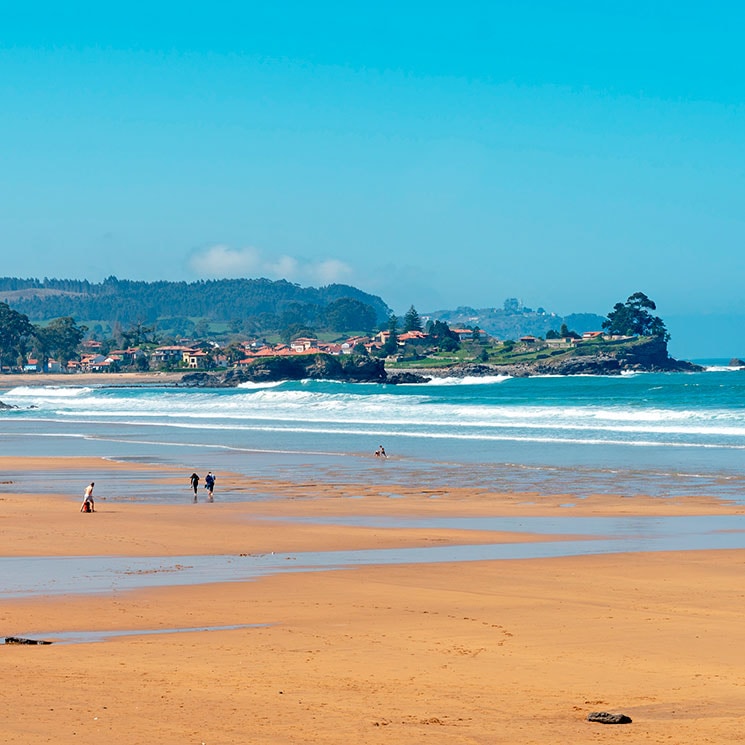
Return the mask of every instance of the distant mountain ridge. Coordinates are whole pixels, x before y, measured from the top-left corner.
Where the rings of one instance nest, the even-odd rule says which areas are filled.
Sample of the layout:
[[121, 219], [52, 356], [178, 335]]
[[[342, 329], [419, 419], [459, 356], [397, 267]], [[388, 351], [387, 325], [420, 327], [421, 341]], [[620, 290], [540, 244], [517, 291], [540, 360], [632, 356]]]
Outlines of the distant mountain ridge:
[[153, 282], [125, 280], [110, 277], [100, 283], [92, 283], [86, 280], [24, 279], [6, 277], [0, 279], [0, 299], [35, 322], [66, 316], [70, 316], [82, 322], [93, 319], [127, 325], [141, 322], [152, 323], [161, 318], [174, 317], [198, 317], [222, 323], [250, 317], [272, 317], [293, 316], [295, 323], [310, 323], [330, 304], [343, 299], [355, 300], [371, 308], [378, 323], [383, 323], [392, 311], [381, 298], [348, 285], [334, 284], [319, 288], [303, 287], [284, 280], [252, 279], [203, 280], [192, 282], [159, 281]]
[[606, 317], [591, 313], [575, 313], [563, 316], [548, 312], [541, 308], [535, 310], [523, 307], [515, 299], [508, 299], [502, 308], [484, 308], [476, 309], [463, 305], [453, 310], [439, 310], [421, 314], [422, 318], [447, 322], [451, 327], [460, 326], [472, 327], [477, 326], [490, 335], [502, 340], [510, 339], [515, 340], [527, 335], [542, 337], [550, 330], [559, 331], [563, 323], [571, 330], [580, 334], [601, 329]]

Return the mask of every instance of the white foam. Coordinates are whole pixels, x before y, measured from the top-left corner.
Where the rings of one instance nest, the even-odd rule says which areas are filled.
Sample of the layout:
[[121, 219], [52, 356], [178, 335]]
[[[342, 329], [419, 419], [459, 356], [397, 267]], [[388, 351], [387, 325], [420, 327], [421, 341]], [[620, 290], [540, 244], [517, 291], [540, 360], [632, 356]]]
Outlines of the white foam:
[[65, 387], [43, 386], [21, 386], [12, 389], [3, 395], [4, 397], [27, 398], [37, 399], [42, 398], [73, 398], [83, 396], [91, 393], [93, 389], [85, 387]]
[[[507, 380], [511, 380], [513, 376], [505, 375], [498, 375], [496, 376], [475, 376], [453, 377], [434, 377], [428, 381], [423, 385], [432, 386], [474, 385], [492, 385], [497, 383], [501, 383]], [[416, 384], [409, 384], [418, 386], [423, 384], [418, 383]]]
[[283, 381], [273, 381], [261, 382], [251, 381], [247, 381], [237, 385], [236, 388], [246, 390], [254, 390], [259, 389], [272, 388], [277, 387], [283, 384]]

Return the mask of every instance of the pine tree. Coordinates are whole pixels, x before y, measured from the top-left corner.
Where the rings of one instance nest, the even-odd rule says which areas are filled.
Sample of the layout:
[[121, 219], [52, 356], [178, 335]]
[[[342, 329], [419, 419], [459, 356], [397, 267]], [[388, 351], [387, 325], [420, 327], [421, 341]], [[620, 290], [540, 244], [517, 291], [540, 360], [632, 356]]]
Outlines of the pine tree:
[[422, 331], [423, 328], [421, 319], [413, 304], [411, 306], [404, 316], [403, 331], [405, 333], [411, 331]]

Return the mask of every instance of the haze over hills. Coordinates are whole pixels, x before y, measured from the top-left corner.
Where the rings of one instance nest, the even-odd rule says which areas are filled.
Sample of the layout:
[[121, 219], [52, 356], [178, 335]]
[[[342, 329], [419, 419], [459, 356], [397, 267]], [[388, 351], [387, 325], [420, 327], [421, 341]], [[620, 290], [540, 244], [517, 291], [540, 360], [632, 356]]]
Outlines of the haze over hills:
[[[386, 325], [392, 311], [383, 299], [349, 285], [335, 284], [320, 288], [302, 287], [284, 280], [250, 279], [228, 279], [191, 282], [152, 282], [121, 280], [111, 276], [99, 284], [85, 280], [27, 279], [0, 277], [0, 299], [36, 323], [69, 315], [82, 324], [93, 324], [105, 332], [115, 325], [126, 326], [139, 323], [154, 324], [160, 329], [188, 334], [200, 320], [202, 329], [208, 328], [210, 323], [230, 324], [235, 332], [262, 333], [290, 327], [372, 330]], [[422, 314], [423, 320], [442, 320], [453, 326], [477, 327], [499, 339], [515, 339], [525, 335], [544, 336], [550, 330], [558, 330], [562, 324], [579, 333], [600, 329], [604, 317], [589, 313], [577, 313], [561, 316], [540, 308], [534, 310], [524, 306], [517, 299], [507, 298], [502, 308], [473, 308], [465, 306]]]
[[123, 280], [111, 276], [101, 283], [91, 283], [86, 280], [22, 279], [0, 277], [0, 299], [35, 323], [69, 315], [79, 323], [101, 326], [103, 333], [115, 325], [126, 326], [143, 323], [179, 334], [192, 333], [196, 322], [202, 321], [202, 328], [209, 328], [209, 324], [229, 324], [235, 332], [250, 334], [291, 327], [372, 329], [387, 321], [391, 311], [383, 300], [349, 285], [333, 284], [321, 288], [303, 287], [285, 280], [249, 279], [228, 279], [199, 281], [190, 283], [165, 281], [151, 282]]
[[478, 309], [462, 306], [454, 310], [439, 310], [423, 314], [423, 318], [445, 321], [451, 326], [459, 325], [469, 327], [477, 326], [487, 333], [499, 339], [516, 339], [525, 335], [532, 335], [542, 337], [550, 330], [558, 331], [563, 323], [571, 330], [581, 334], [588, 331], [599, 331], [606, 317], [591, 313], [574, 313], [563, 317], [542, 308], [536, 310], [523, 306], [516, 298], [507, 298], [502, 308], [484, 308]]
[[[137, 323], [157, 324], [161, 328], [185, 332], [191, 329], [188, 319], [202, 319], [206, 322], [232, 323], [237, 331], [260, 332], [289, 325], [317, 326], [326, 324], [321, 310], [347, 297], [371, 308], [364, 321], [350, 320], [350, 327], [362, 328], [385, 325], [392, 311], [381, 298], [347, 285], [331, 285], [320, 288], [304, 288], [284, 280], [250, 279], [200, 281], [191, 283], [162, 281], [156, 282], [130, 281], [109, 277], [101, 283], [92, 283], [86, 280], [27, 279], [0, 277], [0, 299], [36, 323], [64, 316], [74, 317], [79, 323], [95, 322], [110, 328], [116, 324], [126, 326]], [[422, 314], [423, 319], [442, 320], [451, 325], [477, 327], [498, 339], [514, 339], [527, 334], [543, 336], [550, 330], [558, 330], [562, 324], [579, 333], [599, 329], [605, 317], [590, 313], [577, 313], [561, 316], [540, 308], [536, 310], [524, 306], [516, 299], [508, 298], [502, 308], [474, 308], [461, 306], [453, 310], [444, 309]]]

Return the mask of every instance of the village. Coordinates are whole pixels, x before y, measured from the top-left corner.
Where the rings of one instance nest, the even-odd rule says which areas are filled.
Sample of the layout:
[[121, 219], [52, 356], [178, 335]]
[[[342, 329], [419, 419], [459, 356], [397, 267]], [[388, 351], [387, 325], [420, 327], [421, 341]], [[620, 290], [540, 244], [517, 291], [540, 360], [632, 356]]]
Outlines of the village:
[[[214, 340], [155, 346], [151, 345], [136, 346], [103, 352], [104, 343], [93, 339], [80, 342], [78, 359], [71, 359], [64, 364], [54, 359], [48, 359], [44, 367], [39, 361], [31, 356], [17, 372], [32, 373], [113, 373], [125, 371], [171, 371], [220, 370], [248, 368], [259, 359], [315, 354], [344, 355], [356, 354], [383, 357], [390, 363], [420, 358], [437, 351], [434, 338], [424, 331], [412, 330], [395, 335], [395, 351], [391, 354], [384, 354], [390, 343], [391, 330], [383, 330], [371, 336], [352, 336], [341, 341], [329, 342], [313, 337], [299, 337], [287, 343], [269, 343], [264, 340], [252, 340], [222, 345]], [[586, 332], [582, 335], [562, 336], [544, 339], [531, 335], [522, 336], [516, 341], [501, 342], [478, 329], [454, 328], [449, 331], [458, 344], [478, 342], [482, 350], [500, 347], [514, 354], [536, 352], [543, 350], [567, 350], [583, 342], [601, 340], [616, 341], [634, 338], [629, 336], [609, 335], [601, 331]], [[15, 372], [9, 368], [3, 372]]]

